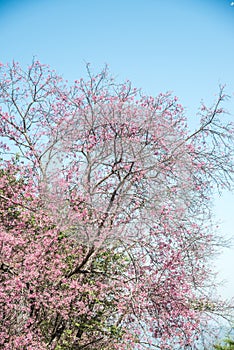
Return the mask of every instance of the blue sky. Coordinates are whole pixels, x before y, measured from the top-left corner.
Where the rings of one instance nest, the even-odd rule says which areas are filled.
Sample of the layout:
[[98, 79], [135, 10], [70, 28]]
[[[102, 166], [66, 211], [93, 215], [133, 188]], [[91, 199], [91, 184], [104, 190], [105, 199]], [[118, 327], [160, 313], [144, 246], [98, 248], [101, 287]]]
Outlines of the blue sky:
[[[121, 80], [130, 79], [136, 87], [141, 87], [148, 94], [155, 95], [162, 91], [173, 91], [184, 105], [191, 128], [197, 124], [196, 110], [202, 98], [209, 103], [215, 98], [219, 84], [227, 84], [226, 91], [233, 99], [225, 105], [230, 112], [230, 118], [234, 120], [234, 6], [227, 0], [69, 0], [0, 0], [0, 59], [3, 63], [15, 60], [24, 65], [29, 64], [34, 56], [44, 63], [48, 64], [65, 78], [72, 81], [85, 75], [85, 62], [90, 62], [96, 70], [101, 69], [106, 62], [110, 66], [111, 73]], [[227, 193], [222, 197], [215, 200], [215, 211], [217, 219], [221, 221], [221, 230], [229, 235], [233, 234], [234, 220], [234, 196]], [[217, 261], [218, 268], [221, 272], [221, 277], [228, 280], [227, 287], [220, 290], [224, 296], [234, 296], [234, 250], [224, 253]]]

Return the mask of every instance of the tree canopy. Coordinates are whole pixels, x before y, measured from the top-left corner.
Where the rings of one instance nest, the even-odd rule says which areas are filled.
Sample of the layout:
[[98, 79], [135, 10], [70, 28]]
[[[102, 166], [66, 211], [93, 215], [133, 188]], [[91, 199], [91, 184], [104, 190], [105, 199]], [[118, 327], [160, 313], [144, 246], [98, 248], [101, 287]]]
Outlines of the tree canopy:
[[185, 113], [177, 98], [167, 93], [155, 97], [145, 96], [128, 82], [119, 84], [110, 76], [107, 67], [95, 76], [87, 65], [88, 80], [77, 80], [70, 88], [59, 75], [35, 60], [25, 71], [16, 63], [0, 66], [0, 131], [1, 143], [0, 196], [1, 279], [0, 294], [0, 345], [6, 349], [103, 349], [142, 349], [152, 347], [163, 349], [186, 349], [196, 343], [202, 326], [223, 310], [225, 304], [212, 298], [207, 287], [212, 283], [209, 262], [218, 241], [212, 226], [210, 206], [213, 191], [231, 187], [233, 171], [233, 125], [224, 122], [223, 102], [227, 98], [222, 87], [213, 106], [209, 108], [203, 104], [200, 109], [200, 126], [191, 133], [187, 127]]

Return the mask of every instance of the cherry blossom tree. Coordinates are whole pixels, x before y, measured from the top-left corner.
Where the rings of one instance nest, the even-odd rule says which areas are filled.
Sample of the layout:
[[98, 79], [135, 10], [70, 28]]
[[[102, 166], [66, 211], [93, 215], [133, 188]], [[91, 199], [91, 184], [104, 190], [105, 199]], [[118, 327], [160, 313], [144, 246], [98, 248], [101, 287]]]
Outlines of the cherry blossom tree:
[[231, 188], [233, 171], [232, 155], [233, 125], [224, 122], [225, 112], [221, 104], [227, 98], [222, 87], [212, 108], [202, 105], [199, 112], [201, 121], [197, 130], [189, 131], [183, 109], [176, 98], [167, 93], [154, 97], [145, 96], [128, 82], [119, 84], [110, 76], [107, 67], [98, 75], [93, 74], [87, 64], [88, 79], [76, 81], [71, 87], [50, 68], [35, 61], [25, 71], [16, 63], [1, 66], [0, 97], [0, 128], [2, 161], [0, 179], [1, 284], [0, 288], [1, 318], [0, 345], [6, 349], [136, 349], [152, 348], [165, 349], [186, 349], [195, 345], [203, 326], [224, 308], [224, 304], [212, 298], [209, 286], [213, 286], [209, 262], [216, 249], [217, 239], [211, 218], [210, 201], [215, 189]]

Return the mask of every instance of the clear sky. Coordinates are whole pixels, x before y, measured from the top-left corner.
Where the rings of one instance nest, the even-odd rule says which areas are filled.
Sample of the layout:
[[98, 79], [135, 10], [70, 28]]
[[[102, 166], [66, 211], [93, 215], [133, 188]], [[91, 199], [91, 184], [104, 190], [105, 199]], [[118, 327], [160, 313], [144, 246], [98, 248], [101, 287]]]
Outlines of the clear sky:
[[[220, 0], [75, 0], [0, 0], [0, 60], [4, 63], [15, 60], [24, 65], [29, 64], [35, 55], [42, 63], [46, 63], [70, 81], [81, 78], [85, 73], [85, 62], [90, 62], [97, 71], [107, 62], [111, 71], [120, 80], [130, 79], [136, 87], [141, 87], [148, 94], [155, 95], [162, 91], [174, 91], [186, 109], [190, 127], [195, 126], [198, 119], [196, 111], [200, 101], [212, 102], [220, 84], [226, 84], [226, 91], [233, 99], [225, 105], [230, 112], [230, 118], [234, 120], [234, 5], [232, 1]], [[230, 236], [234, 234], [234, 196], [227, 193], [221, 198], [215, 200], [215, 212], [217, 219], [221, 221], [220, 230]], [[216, 263], [221, 273], [220, 278], [227, 279], [227, 287], [220, 290], [224, 296], [234, 296], [234, 250], [226, 251]]]

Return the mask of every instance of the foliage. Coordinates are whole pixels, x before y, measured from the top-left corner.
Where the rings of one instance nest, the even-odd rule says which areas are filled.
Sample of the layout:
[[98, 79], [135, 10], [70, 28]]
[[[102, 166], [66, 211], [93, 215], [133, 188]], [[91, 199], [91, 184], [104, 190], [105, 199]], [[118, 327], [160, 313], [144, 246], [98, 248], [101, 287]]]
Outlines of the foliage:
[[225, 339], [224, 342], [226, 344], [222, 345], [214, 345], [214, 349], [219, 350], [233, 350], [234, 348], [234, 341], [230, 339]]
[[0, 172], [0, 211], [1, 263], [0, 310], [1, 318], [0, 345], [5, 349], [142, 349], [148, 346], [163, 349], [187, 348], [195, 343], [201, 328], [213, 314], [221, 312], [225, 305], [210, 298], [207, 287], [210, 282], [209, 260], [215, 249], [216, 239], [211, 226], [209, 203], [213, 188], [229, 188], [232, 183], [232, 127], [220, 120], [224, 113], [221, 104], [226, 98], [221, 88], [216, 103], [211, 108], [201, 105], [201, 126], [191, 134], [187, 128], [183, 108], [170, 94], [161, 94], [156, 98], [144, 96], [129, 83], [117, 84], [108, 74], [107, 68], [95, 77], [87, 65], [88, 81], [78, 80], [69, 88], [57, 74], [38, 62], [33, 63], [25, 72], [15, 63], [1, 67], [0, 96], [0, 135], [3, 161]]

